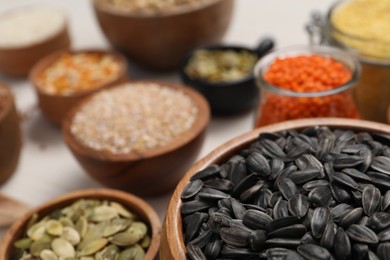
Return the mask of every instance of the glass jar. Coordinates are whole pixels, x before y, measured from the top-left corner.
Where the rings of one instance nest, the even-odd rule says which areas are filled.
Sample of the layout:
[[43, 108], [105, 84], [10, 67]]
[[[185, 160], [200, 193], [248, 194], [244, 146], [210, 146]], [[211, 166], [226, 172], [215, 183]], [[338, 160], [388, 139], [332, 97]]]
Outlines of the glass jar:
[[[360, 66], [356, 59], [344, 52], [335, 48], [323, 46], [297, 46], [282, 49], [272, 52], [262, 58], [257, 64], [254, 72], [257, 84], [260, 89], [260, 99], [256, 115], [255, 123], [255, 127], [266, 125], [287, 120], [302, 118], [325, 117], [335, 117], [358, 118], [360, 117], [355, 104], [353, 96], [353, 89], [360, 76]], [[270, 84], [265, 78], [265, 74], [273, 62], [278, 58], [301, 56], [313, 55], [332, 58], [332, 60], [339, 62], [351, 73], [351, 77], [346, 83], [328, 90], [312, 92], [306, 92], [289, 90]], [[321, 75], [325, 77], [330, 75]]]
[[[332, 18], [334, 14], [346, 5], [356, 1], [339, 1], [331, 7], [323, 24], [323, 31], [324, 43], [343, 49], [356, 57], [360, 62], [362, 69], [361, 76], [356, 85], [355, 98], [359, 111], [363, 119], [381, 122], [386, 122], [386, 118], [387, 108], [390, 104], [390, 41], [388, 40], [390, 25], [388, 22], [388, 14], [383, 12], [388, 12], [390, 5], [389, 0], [381, 1], [377, 1], [368, 0], [359, 2], [364, 2], [370, 8], [376, 5], [382, 14], [373, 11], [371, 18], [373, 23], [380, 19], [386, 19], [387, 28], [380, 27], [373, 28], [379, 36], [375, 39], [363, 36], [368, 29], [363, 31], [360, 25], [349, 30], [358, 30], [359, 36], [351, 33], [347, 33], [345, 27], [343, 31]], [[349, 20], [357, 16], [359, 20], [358, 24], [370, 22], [359, 14], [354, 14], [352, 10], [349, 14], [354, 16], [351, 18], [346, 15], [342, 18]], [[388, 37], [383, 40], [378, 39], [381, 37]], [[376, 31], [379, 29], [387, 31]]]

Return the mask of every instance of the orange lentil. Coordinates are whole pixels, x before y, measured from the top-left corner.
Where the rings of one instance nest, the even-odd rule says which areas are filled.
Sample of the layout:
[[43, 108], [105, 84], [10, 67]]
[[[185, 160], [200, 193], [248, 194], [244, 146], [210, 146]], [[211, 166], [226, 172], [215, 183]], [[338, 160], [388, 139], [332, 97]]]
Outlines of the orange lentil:
[[38, 84], [41, 90], [47, 93], [52, 94], [68, 95], [92, 89], [112, 81], [118, 77], [120, 72], [120, 65], [114, 58], [107, 54], [95, 53], [78, 53], [74, 54], [68, 53], [64, 53], [52, 64], [38, 76]]
[[321, 96], [315, 96], [316, 92], [328, 91], [339, 87], [351, 80], [352, 72], [340, 62], [329, 57], [314, 54], [310, 55], [301, 55], [275, 59], [263, 76], [267, 83], [281, 89], [299, 93], [313, 93], [314, 96], [306, 97], [301, 97], [278, 94], [271, 91], [263, 91], [255, 126], [261, 126], [287, 120], [302, 118], [321, 117], [337, 117], [360, 118], [353, 99], [351, 93], [347, 92], [342, 92]]

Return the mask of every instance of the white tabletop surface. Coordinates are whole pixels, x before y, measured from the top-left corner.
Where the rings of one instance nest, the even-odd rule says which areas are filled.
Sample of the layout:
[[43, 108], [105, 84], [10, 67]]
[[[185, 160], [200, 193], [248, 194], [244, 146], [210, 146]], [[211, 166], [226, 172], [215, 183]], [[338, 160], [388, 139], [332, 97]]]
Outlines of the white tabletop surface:
[[[36, 106], [37, 102], [30, 83], [25, 80], [8, 78], [0, 75], [0, 81], [9, 85], [15, 95], [18, 109], [21, 113], [27, 113], [27, 118], [22, 122], [23, 136], [23, 146], [18, 169], [10, 180], [0, 187], [0, 192], [24, 202], [33, 208], [56, 196], [76, 190], [102, 186], [89, 177], [83, 170], [62, 141], [60, 130], [47, 122]], [[224, 39], [224, 43], [240, 44], [254, 47], [263, 36], [271, 36], [277, 41], [277, 47], [309, 43], [304, 27], [312, 10], [318, 10], [324, 13], [335, 0], [324, 0], [320, 1], [308, 0], [237, 0], [231, 25]], [[0, 13], [19, 6], [42, 5], [56, 6], [64, 9], [69, 19], [71, 36], [74, 48], [109, 48], [109, 44], [100, 30], [92, 10], [90, 1], [72, 0], [0, 0]], [[199, 159], [228, 140], [251, 129], [253, 124], [253, 111], [237, 116], [211, 119], [205, 142], [199, 156]], [[158, 74], [143, 70], [131, 65], [129, 70], [132, 79], [158, 79], [179, 82], [177, 73], [163, 74]], [[170, 197], [170, 193], [159, 197], [146, 199], [158, 213], [162, 220]], [[0, 230], [0, 236], [5, 232]]]

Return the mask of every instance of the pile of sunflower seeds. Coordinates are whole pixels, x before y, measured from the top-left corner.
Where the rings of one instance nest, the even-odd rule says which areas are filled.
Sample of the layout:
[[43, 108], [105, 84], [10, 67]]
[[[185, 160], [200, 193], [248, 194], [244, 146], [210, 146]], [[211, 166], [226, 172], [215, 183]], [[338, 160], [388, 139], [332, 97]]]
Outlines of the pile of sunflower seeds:
[[31, 260], [49, 260], [64, 259], [71, 260], [75, 259], [84, 260], [109, 260], [113, 259], [118, 260], [126, 260], [130, 259], [137, 260], [143, 259], [150, 242], [150, 238], [147, 225], [141, 221], [138, 221], [136, 215], [126, 209], [120, 204], [115, 202], [85, 199], [81, 199], [69, 206], [55, 211], [38, 221], [39, 216], [35, 215], [31, 218], [27, 226], [25, 236], [14, 243], [16, 249], [16, 253], [12, 259]]
[[386, 260], [390, 258], [390, 136], [366, 132], [356, 133], [344, 130], [331, 130], [327, 127], [316, 127], [306, 128], [300, 132], [294, 131], [285, 131], [277, 133], [262, 133], [256, 142], [232, 157], [223, 165], [212, 165], [196, 173], [182, 192], [182, 212], [184, 236], [188, 259], [321, 259], [377, 259]]

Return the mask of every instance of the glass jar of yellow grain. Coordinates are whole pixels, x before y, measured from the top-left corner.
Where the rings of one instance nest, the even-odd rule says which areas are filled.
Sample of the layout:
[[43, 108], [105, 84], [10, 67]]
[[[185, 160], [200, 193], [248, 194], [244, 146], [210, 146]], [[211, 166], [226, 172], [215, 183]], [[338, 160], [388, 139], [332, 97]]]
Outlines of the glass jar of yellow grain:
[[327, 15], [324, 33], [326, 37], [326, 41], [331, 45], [342, 48], [357, 56], [361, 63], [362, 69], [361, 76], [356, 87], [356, 102], [363, 119], [365, 119], [382, 122], [386, 122], [387, 109], [390, 104], [390, 0], [349, 0], [347, 1], [339, 1], [331, 7]]

